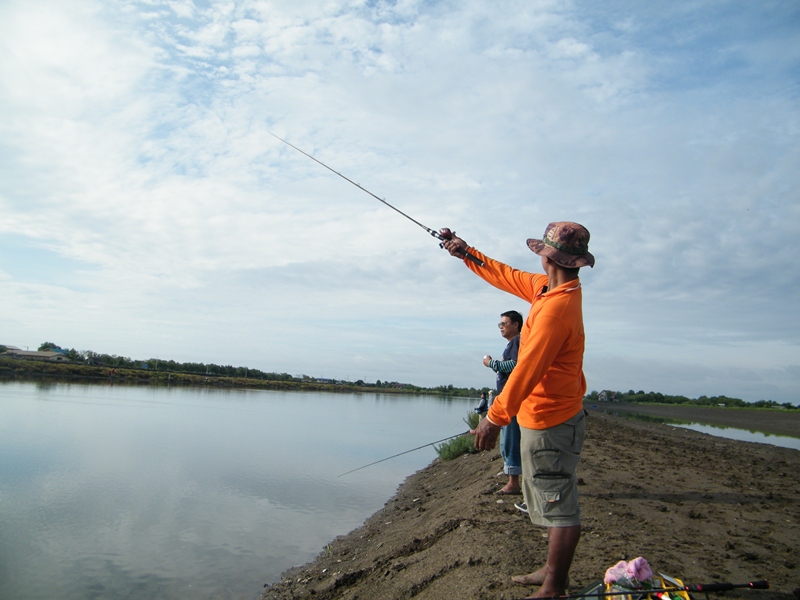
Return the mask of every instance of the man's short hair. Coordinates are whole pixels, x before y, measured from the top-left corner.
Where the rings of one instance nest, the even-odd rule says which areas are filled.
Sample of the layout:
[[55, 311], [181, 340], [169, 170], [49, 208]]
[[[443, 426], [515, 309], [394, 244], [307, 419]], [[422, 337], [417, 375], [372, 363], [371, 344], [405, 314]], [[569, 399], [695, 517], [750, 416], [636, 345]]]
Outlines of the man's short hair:
[[521, 314], [514, 310], [501, 313], [501, 317], [507, 317], [512, 323], [516, 323], [521, 331], [523, 323], [523, 318]]

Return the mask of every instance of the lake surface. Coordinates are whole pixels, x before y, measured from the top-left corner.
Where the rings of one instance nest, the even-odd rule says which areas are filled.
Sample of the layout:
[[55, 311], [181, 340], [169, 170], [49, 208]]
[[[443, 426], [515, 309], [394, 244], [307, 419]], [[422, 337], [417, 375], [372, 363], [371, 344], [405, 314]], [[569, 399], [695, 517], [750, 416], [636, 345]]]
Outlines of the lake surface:
[[673, 426], [692, 430], [707, 434], [734, 440], [761, 443], [782, 447], [800, 450], [800, 438], [786, 436], [774, 435], [728, 427], [715, 426], [696, 423], [689, 424], [674, 424]]
[[55, 597], [65, 600], [103, 598], [153, 599], [256, 598], [266, 583], [275, 582], [284, 569], [310, 561], [330, 540], [355, 528], [385, 503], [408, 475], [429, 464], [436, 455], [431, 446], [338, 478], [342, 472], [466, 430], [464, 419], [476, 400], [381, 394], [350, 394], [26, 383], [0, 383], [0, 597], [19, 600]]

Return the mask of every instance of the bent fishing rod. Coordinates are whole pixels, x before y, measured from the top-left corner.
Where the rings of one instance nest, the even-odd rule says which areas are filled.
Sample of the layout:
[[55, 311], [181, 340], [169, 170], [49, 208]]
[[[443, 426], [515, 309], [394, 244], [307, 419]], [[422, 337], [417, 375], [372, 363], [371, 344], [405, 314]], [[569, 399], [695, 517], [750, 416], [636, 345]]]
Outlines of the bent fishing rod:
[[722, 592], [734, 589], [742, 588], [759, 589], [769, 589], [769, 582], [764, 580], [750, 582], [737, 584], [728, 582], [718, 583], [687, 585], [676, 585], [673, 587], [665, 587], [646, 589], [618, 589], [614, 591], [595, 592], [581, 593], [573, 595], [556, 596], [541, 598], [538, 600], [577, 600], [583, 598], [605, 598], [615, 596], [641, 596], [649, 594], [664, 594], [680, 592], [706, 593], [713, 592]]
[[[443, 242], [452, 239], [453, 233], [447, 228], [443, 228], [437, 232], [423, 224], [362, 186], [331, 167], [282, 138], [273, 133], [268, 131], [268, 133], [280, 141], [301, 153], [371, 196], [423, 229], [433, 237]], [[484, 262], [470, 253], [459, 249], [458, 252], [468, 259], [474, 262], [480, 266], [484, 266]], [[442, 242], [439, 247], [443, 247]]]
[[471, 431], [466, 431], [452, 436], [411, 449], [379, 460], [338, 475], [340, 477], [371, 466], [391, 459], [426, 447], [452, 439], [469, 434]]

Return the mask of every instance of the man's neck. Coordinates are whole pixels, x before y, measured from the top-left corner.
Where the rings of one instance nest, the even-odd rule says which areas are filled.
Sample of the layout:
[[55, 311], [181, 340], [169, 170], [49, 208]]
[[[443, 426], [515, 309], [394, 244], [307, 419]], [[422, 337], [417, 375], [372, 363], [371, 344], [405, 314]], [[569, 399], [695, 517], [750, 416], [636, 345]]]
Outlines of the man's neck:
[[547, 270], [548, 280], [548, 291], [572, 281], [577, 282], [579, 278], [568, 273], [556, 267], [553, 267]]

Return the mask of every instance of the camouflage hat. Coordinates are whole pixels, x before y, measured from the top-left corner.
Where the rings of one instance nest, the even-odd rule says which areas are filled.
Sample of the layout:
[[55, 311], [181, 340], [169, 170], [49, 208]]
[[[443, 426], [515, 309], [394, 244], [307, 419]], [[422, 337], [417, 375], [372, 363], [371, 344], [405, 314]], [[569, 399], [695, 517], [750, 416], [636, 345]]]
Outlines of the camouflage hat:
[[527, 245], [537, 255], [549, 257], [557, 264], [566, 268], [571, 268], [588, 266], [593, 268], [595, 261], [593, 255], [588, 252], [588, 244], [590, 237], [589, 231], [581, 225], [573, 222], [553, 222], [548, 225], [542, 240], [534, 239], [527, 239]]

